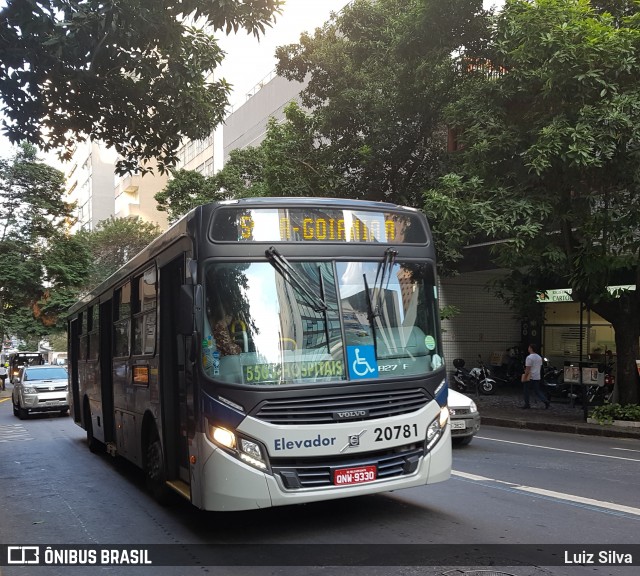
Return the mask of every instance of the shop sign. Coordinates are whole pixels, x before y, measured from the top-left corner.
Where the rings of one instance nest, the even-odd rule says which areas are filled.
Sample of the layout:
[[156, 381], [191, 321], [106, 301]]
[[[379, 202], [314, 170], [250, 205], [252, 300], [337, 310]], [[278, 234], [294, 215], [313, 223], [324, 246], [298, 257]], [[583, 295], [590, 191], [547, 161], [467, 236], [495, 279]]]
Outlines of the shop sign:
[[538, 295], [537, 300], [539, 302], [545, 303], [560, 302], [569, 302], [573, 301], [571, 295], [571, 289], [567, 288], [568, 289], [553, 289], [542, 292]]
[[[540, 292], [537, 298], [537, 302], [543, 303], [564, 302], [572, 302], [573, 300], [571, 295], [573, 291], [569, 288], [564, 289], [551, 289]], [[610, 286], [606, 288], [611, 294], [619, 290], [636, 290], [636, 285], [618, 285], [616, 286]]]

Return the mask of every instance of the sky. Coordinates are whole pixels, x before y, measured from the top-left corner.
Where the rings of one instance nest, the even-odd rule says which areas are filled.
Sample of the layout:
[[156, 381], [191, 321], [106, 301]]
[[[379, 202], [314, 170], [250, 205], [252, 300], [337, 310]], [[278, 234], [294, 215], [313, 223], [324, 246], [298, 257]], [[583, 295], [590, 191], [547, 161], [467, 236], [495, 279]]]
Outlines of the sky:
[[219, 39], [220, 45], [227, 54], [218, 75], [225, 78], [232, 86], [233, 91], [230, 97], [230, 104], [235, 108], [244, 103], [249, 92], [276, 67], [275, 49], [279, 46], [298, 42], [301, 33], [305, 31], [312, 33], [314, 29], [328, 20], [332, 11], [339, 12], [350, 0], [286, 0], [282, 14], [276, 17], [276, 22], [271, 28], [267, 28], [265, 35], [259, 40], [243, 32], [230, 36], [224, 36]]

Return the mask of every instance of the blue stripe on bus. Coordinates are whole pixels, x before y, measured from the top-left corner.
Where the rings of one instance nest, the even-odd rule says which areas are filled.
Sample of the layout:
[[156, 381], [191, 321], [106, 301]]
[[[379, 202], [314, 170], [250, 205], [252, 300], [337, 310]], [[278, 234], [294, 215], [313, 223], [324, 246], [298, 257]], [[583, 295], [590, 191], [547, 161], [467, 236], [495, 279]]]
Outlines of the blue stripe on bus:
[[212, 398], [205, 394], [203, 394], [203, 410], [204, 416], [208, 417], [218, 423], [227, 425], [233, 428], [237, 427], [242, 422], [247, 415], [234, 409], [216, 399]]
[[448, 394], [448, 385], [444, 385], [438, 393], [435, 399], [437, 399], [436, 400], [440, 406], [444, 406], [447, 404]]

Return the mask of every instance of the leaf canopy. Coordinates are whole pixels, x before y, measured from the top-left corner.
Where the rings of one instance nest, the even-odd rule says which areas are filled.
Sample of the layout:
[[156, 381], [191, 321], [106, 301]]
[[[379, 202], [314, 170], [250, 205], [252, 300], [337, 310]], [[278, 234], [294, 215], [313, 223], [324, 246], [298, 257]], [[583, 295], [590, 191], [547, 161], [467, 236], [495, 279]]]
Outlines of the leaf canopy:
[[88, 137], [113, 147], [122, 158], [117, 165], [119, 173], [149, 170], [141, 167], [154, 158], [162, 172], [177, 162], [176, 151], [184, 138], [196, 140], [207, 136], [223, 119], [230, 87], [225, 80], [212, 80], [212, 73], [222, 62], [224, 55], [217, 42], [216, 33], [235, 33], [241, 29], [258, 36], [271, 24], [283, 4], [281, 0], [60, 0], [6, 0], [6, 5], [0, 9], [0, 97], [3, 103], [3, 131], [13, 143], [28, 141], [43, 150], [64, 150], [63, 159], [70, 159], [75, 143]]

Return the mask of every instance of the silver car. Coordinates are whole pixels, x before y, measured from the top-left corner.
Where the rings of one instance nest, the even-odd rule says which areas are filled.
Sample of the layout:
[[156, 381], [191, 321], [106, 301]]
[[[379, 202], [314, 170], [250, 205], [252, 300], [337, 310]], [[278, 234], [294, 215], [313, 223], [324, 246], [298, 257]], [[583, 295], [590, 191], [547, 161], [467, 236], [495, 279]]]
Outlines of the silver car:
[[453, 445], [465, 445], [470, 443], [473, 437], [480, 428], [480, 416], [475, 402], [466, 396], [454, 390], [448, 389], [448, 405], [450, 413], [451, 433], [452, 441]]
[[23, 367], [18, 377], [14, 378], [13, 383], [12, 399], [14, 415], [22, 419], [33, 413], [40, 412], [59, 412], [63, 415], [68, 414], [69, 410], [68, 375], [67, 371], [63, 366], [41, 365]]

